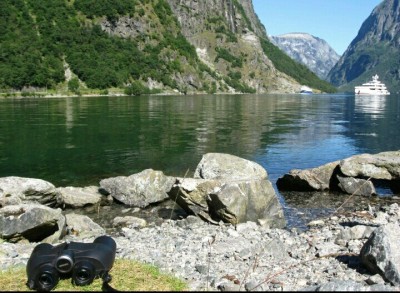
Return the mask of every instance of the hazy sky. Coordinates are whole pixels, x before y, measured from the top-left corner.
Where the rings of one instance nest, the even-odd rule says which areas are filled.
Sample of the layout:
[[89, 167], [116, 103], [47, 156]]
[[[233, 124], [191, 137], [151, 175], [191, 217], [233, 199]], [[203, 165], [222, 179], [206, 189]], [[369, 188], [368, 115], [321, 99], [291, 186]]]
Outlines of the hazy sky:
[[343, 54], [352, 41], [356, 36], [362, 24], [371, 13], [374, 8], [384, 0], [253, 0], [254, 8], [256, 13], [266, 29], [268, 34], [273, 36], [293, 32], [304, 32], [325, 40], [339, 55]]

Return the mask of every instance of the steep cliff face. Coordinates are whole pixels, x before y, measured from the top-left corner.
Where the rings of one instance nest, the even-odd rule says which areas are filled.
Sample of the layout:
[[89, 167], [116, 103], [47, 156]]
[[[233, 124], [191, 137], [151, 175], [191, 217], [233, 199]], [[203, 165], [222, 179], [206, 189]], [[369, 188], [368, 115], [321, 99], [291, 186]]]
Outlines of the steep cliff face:
[[322, 79], [326, 79], [328, 74], [335, 64], [336, 64], [340, 57], [329, 45], [326, 41], [306, 33], [290, 33], [282, 35], [270, 37], [271, 41], [291, 57], [295, 60], [305, 65]]
[[354, 86], [371, 79], [374, 74], [378, 74], [380, 78], [388, 87], [392, 93], [400, 91], [400, 61], [399, 57], [400, 41], [400, 4], [399, 0], [385, 0], [374, 9], [369, 17], [365, 20], [360, 29], [357, 36], [352, 42], [336, 65], [328, 75], [328, 79], [343, 90], [347, 90], [352, 91]]
[[[300, 85], [292, 78], [276, 70], [272, 62], [263, 51], [259, 38], [266, 37], [266, 31], [254, 11], [252, 0], [205, 0], [201, 1], [185, 0], [168, 0], [169, 3], [181, 26], [183, 34], [196, 49], [200, 59], [218, 73], [225, 76], [239, 71], [245, 84], [260, 93], [271, 92], [298, 92]], [[230, 54], [233, 59], [240, 60], [240, 67], [236, 66], [226, 58], [220, 58], [223, 52]]]

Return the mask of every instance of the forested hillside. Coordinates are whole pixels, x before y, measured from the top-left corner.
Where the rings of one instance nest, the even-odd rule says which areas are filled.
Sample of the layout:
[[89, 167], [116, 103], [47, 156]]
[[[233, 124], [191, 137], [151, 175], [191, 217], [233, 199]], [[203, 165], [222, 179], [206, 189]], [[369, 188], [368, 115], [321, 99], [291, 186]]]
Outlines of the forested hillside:
[[[214, 49], [215, 58], [212, 63], [226, 63], [227, 71], [222, 71], [213, 64], [206, 64], [199, 59], [196, 49], [182, 33], [181, 24], [166, 0], [95, 0], [56, 0], [48, 1], [26, 0], [0, 0], [0, 91], [29, 89], [33, 88], [78, 91], [85, 88], [104, 90], [115, 88], [125, 89], [126, 94], [136, 94], [168, 90], [182, 93], [201, 92], [211, 93], [220, 92], [264, 92], [271, 88], [280, 88], [273, 79], [263, 80], [261, 85], [254, 86], [263, 72], [250, 72], [245, 65], [251, 61], [243, 52], [233, 52], [224, 44], [238, 42], [238, 33], [230, 31], [227, 20], [222, 17], [210, 19], [209, 23], [218, 22], [218, 26], [209, 26], [214, 33], [222, 38]], [[296, 64], [281, 63], [280, 58], [270, 58], [278, 70], [292, 77], [294, 81], [327, 91], [335, 90], [328, 84], [323, 82]], [[264, 52], [267, 56], [277, 54], [276, 49], [266, 39], [262, 41]], [[242, 7], [236, 0], [236, 7]]]

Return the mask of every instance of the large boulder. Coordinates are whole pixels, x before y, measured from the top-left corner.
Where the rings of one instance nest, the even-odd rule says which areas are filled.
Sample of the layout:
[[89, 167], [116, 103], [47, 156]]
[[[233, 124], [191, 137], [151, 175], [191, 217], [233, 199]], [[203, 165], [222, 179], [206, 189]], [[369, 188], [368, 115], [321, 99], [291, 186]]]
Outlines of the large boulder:
[[340, 161], [336, 161], [318, 167], [304, 170], [294, 169], [287, 174], [277, 180], [277, 186], [280, 190], [291, 191], [320, 191], [329, 190], [332, 176]]
[[378, 273], [386, 280], [397, 286], [400, 286], [400, 223], [397, 221], [392, 223], [389, 223], [376, 229], [371, 235], [360, 251], [360, 256], [363, 264], [373, 273]]
[[341, 191], [345, 193], [366, 196], [376, 195], [374, 183], [385, 181], [395, 194], [400, 192], [400, 151], [392, 151], [390, 152], [384, 152], [373, 155], [367, 154], [356, 155], [342, 160], [329, 163], [315, 168], [300, 170], [295, 168], [277, 180], [277, 186], [279, 190], [286, 191], [317, 191], [330, 190]]
[[46, 181], [39, 179], [18, 177], [14, 176], [0, 178], [0, 206], [13, 205], [17, 204], [33, 202], [37, 202], [44, 205], [51, 206], [55, 206], [56, 204], [57, 191], [54, 185]]
[[239, 223], [243, 223], [248, 221], [259, 222], [266, 226], [273, 228], [281, 228], [285, 226], [285, 221], [283, 211], [272, 185], [270, 181], [264, 178], [249, 180], [236, 180], [232, 182], [228, 181], [222, 184], [220, 188], [216, 189], [209, 193], [207, 202], [210, 214], [215, 217], [224, 221], [235, 225]]
[[211, 217], [209, 213], [209, 209], [207, 199], [209, 194], [215, 189], [220, 187], [223, 183], [222, 181], [214, 180], [199, 179], [189, 178], [177, 178], [175, 183], [168, 194], [170, 198], [189, 214], [197, 216], [207, 221], [216, 223]]
[[43, 205], [35, 204], [21, 204], [17, 205], [9, 205], [0, 209], [0, 237], [10, 242], [16, 242], [25, 239], [31, 242], [46, 242], [51, 243], [56, 242], [64, 236], [66, 231], [66, 225], [65, 218], [62, 214], [60, 209], [53, 209]]
[[248, 178], [267, 178], [268, 176], [267, 171], [260, 165], [254, 162], [235, 156], [229, 154], [217, 153], [208, 153], [203, 156], [196, 169], [194, 174], [194, 178], [209, 179], [219, 179], [228, 178], [232, 180], [237, 179], [241, 180]]
[[393, 180], [400, 179], [400, 151], [391, 151], [389, 152], [382, 152], [374, 155], [370, 154], [364, 154], [353, 156], [349, 158], [345, 159], [340, 162], [340, 169], [343, 174], [349, 177], [355, 177], [377, 179]]
[[133, 206], [143, 208], [153, 203], [157, 203], [169, 198], [167, 192], [169, 192], [175, 182], [175, 177], [165, 176], [162, 171], [156, 171], [151, 169], [147, 169], [139, 173], [131, 175], [127, 177], [121, 176], [105, 179], [100, 181], [100, 191], [104, 194], [110, 194], [113, 198], [122, 203], [129, 206]]
[[99, 192], [98, 187], [94, 186], [89, 186], [81, 188], [77, 187], [61, 187], [57, 188], [58, 193], [57, 198], [57, 204], [63, 207], [80, 208], [88, 205], [92, 205], [99, 204], [104, 196]]
[[256, 163], [230, 155], [224, 154], [211, 153], [204, 155], [195, 172], [195, 178], [177, 178], [176, 183], [169, 193], [170, 197], [182, 208], [188, 213], [196, 215], [203, 219], [213, 223], [217, 223], [221, 220], [235, 225], [242, 222], [251, 221], [259, 222], [270, 227], [281, 227], [285, 226], [285, 222], [282, 207], [273, 188], [271, 183], [268, 179], [266, 170], [261, 166]]

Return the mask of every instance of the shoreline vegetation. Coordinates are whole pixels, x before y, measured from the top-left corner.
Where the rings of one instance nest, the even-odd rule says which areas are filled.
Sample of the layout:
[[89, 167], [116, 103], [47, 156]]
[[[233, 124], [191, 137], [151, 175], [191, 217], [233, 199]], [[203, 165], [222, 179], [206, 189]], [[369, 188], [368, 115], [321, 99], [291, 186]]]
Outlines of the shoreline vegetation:
[[[14, 90], [7, 92], [0, 92], [0, 98], [57, 98], [80, 97], [101, 97], [99, 96], [108, 97], [131, 96], [156, 95], [165, 95], [163, 96], [180, 95], [184, 96], [187, 95], [244, 95], [250, 93], [226, 92], [211, 93], [203, 92], [197, 92], [183, 93], [176, 90], [164, 91], [166, 90], [154, 90], [146, 89], [142, 91], [138, 92], [132, 92], [128, 90], [118, 89], [112, 89], [108, 90], [91, 90], [78, 92], [64, 91], [20, 91]], [[269, 92], [263, 94], [300, 94], [298, 93], [270, 92]], [[316, 94], [324, 94], [324, 92], [320, 92], [316, 90], [313, 92]]]

